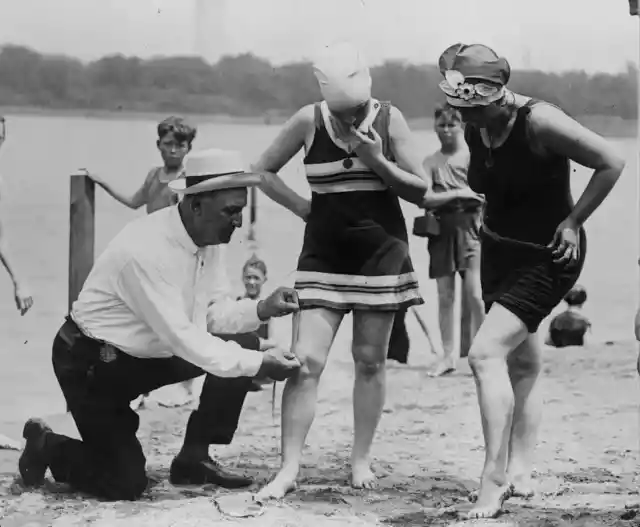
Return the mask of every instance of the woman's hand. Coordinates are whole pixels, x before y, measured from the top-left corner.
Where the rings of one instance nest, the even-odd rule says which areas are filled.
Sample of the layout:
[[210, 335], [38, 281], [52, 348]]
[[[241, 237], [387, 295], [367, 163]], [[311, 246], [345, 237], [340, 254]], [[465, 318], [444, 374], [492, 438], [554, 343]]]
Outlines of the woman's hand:
[[374, 169], [377, 164], [384, 160], [382, 140], [380, 136], [372, 126], [368, 133], [364, 133], [354, 128], [353, 131], [354, 135], [360, 140], [360, 145], [354, 149], [355, 154], [370, 168]]
[[579, 225], [573, 219], [567, 218], [557, 228], [553, 240], [548, 246], [552, 251], [553, 258], [555, 263], [564, 264], [572, 264], [577, 262], [580, 254], [579, 239]]

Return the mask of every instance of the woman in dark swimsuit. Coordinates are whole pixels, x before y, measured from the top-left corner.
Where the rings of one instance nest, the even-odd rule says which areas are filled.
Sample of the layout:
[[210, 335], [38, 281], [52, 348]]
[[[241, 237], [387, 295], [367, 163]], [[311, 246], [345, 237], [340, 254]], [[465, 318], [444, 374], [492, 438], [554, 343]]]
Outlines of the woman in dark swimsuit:
[[[537, 334], [538, 327], [578, 280], [586, 254], [586, 240], [583, 225], [610, 192], [621, 174], [625, 164], [607, 141], [582, 126], [553, 105], [510, 92], [506, 87], [510, 74], [509, 63], [486, 46], [455, 44], [440, 56], [439, 67], [445, 79], [440, 85], [449, 104], [459, 109], [466, 124], [465, 136], [471, 154], [468, 178], [471, 188], [486, 198], [482, 230], [481, 283], [487, 316], [472, 344], [469, 360], [476, 382], [485, 440], [485, 462], [476, 503], [469, 517], [495, 517], [500, 511], [504, 500], [511, 495], [532, 495], [531, 466], [541, 414], [542, 401], [538, 383], [541, 367], [541, 349]], [[570, 160], [594, 170], [591, 180], [575, 206], [570, 191]]]

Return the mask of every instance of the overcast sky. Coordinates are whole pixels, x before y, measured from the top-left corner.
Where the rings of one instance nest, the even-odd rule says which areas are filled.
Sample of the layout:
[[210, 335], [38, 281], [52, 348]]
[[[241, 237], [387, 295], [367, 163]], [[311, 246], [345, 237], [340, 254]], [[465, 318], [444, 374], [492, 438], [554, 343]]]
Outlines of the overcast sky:
[[440, 52], [449, 45], [458, 41], [486, 43], [508, 58], [515, 68], [526, 66], [549, 70], [580, 69], [615, 72], [623, 69], [628, 61], [638, 62], [638, 18], [628, 15], [628, 0], [538, 0], [532, 3], [521, 0], [0, 0], [0, 42], [27, 45], [41, 52], [69, 54], [87, 60], [114, 53], [142, 56], [200, 53], [213, 60], [226, 53], [252, 52], [278, 63], [310, 57], [318, 46], [339, 39], [350, 39], [359, 43], [373, 65], [390, 57], [420, 63], [435, 62]]

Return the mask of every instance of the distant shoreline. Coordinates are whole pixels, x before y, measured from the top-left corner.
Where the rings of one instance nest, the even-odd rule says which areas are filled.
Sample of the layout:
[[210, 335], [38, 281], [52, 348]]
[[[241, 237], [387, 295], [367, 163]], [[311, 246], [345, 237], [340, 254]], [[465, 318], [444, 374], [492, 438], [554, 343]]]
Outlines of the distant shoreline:
[[[278, 126], [284, 123], [288, 117], [283, 115], [266, 113], [260, 116], [252, 116], [248, 117], [219, 114], [172, 112], [149, 112], [122, 110], [84, 109], [60, 109], [33, 107], [0, 106], [0, 114], [10, 118], [11, 115], [20, 115], [52, 117], [86, 118], [110, 120], [145, 120], [158, 121], [173, 113], [188, 118], [197, 124], [213, 123], [218, 124]], [[637, 120], [626, 120], [616, 116], [604, 115], [585, 115], [576, 117], [579, 122], [596, 132], [606, 137], [629, 138], [637, 137]], [[410, 127], [415, 130], [427, 130], [433, 128], [433, 119], [429, 117], [408, 119]]]

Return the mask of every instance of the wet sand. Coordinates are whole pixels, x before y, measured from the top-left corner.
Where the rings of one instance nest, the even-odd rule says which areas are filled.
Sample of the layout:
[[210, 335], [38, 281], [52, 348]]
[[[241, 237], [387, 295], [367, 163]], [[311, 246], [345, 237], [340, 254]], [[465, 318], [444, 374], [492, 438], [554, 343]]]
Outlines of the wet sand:
[[[147, 454], [152, 484], [140, 502], [106, 503], [69, 493], [65, 487], [49, 482], [45, 489], [26, 493], [15, 479], [18, 452], [0, 450], [0, 523], [1, 527], [82, 525], [103, 526], [193, 526], [232, 523], [250, 526], [300, 526], [449, 525], [460, 521], [458, 514], [469, 509], [468, 492], [476, 488], [483, 459], [483, 445], [474, 384], [466, 362], [456, 374], [434, 380], [424, 374], [430, 357], [418, 346], [412, 350], [411, 366], [389, 365], [387, 403], [373, 450], [374, 468], [379, 477], [379, 487], [372, 491], [354, 491], [348, 485], [348, 459], [352, 432], [351, 389], [353, 370], [347, 351], [347, 334], [338, 341], [321, 386], [317, 417], [309, 437], [299, 489], [280, 503], [268, 504], [262, 516], [248, 519], [229, 519], [220, 515], [211, 498], [229, 492], [212, 487], [174, 488], [168, 482], [168, 467], [180, 444], [189, 409], [166, 409], [154, 404], [141, 412], [140, 438]], [[636, 344], [631, 342], [562, 350], [547, 349], [545, 361], [545, 414], [537, 454], [536, 477], [539, 493], [531, 500], [511, 498], [505, 505], [505, 513], [493, 523], [524, 525], [639, 525], [640, 517], [638, 451], [639, 441], [638, 380], [635, 370]], [[279, 404], [282, 387], [279, 383], [275, 424], [271, 416], [271, 389], [249, 394], [234, 444], [211, 450], [223, 463], [256, 477], [256, 489], [274, 474], [279, 462]], [[64, 416], [50, 420], [56, 429], [74, 430]], [[16, 422], [3, 432], [18, 439], [21, 424]]]

